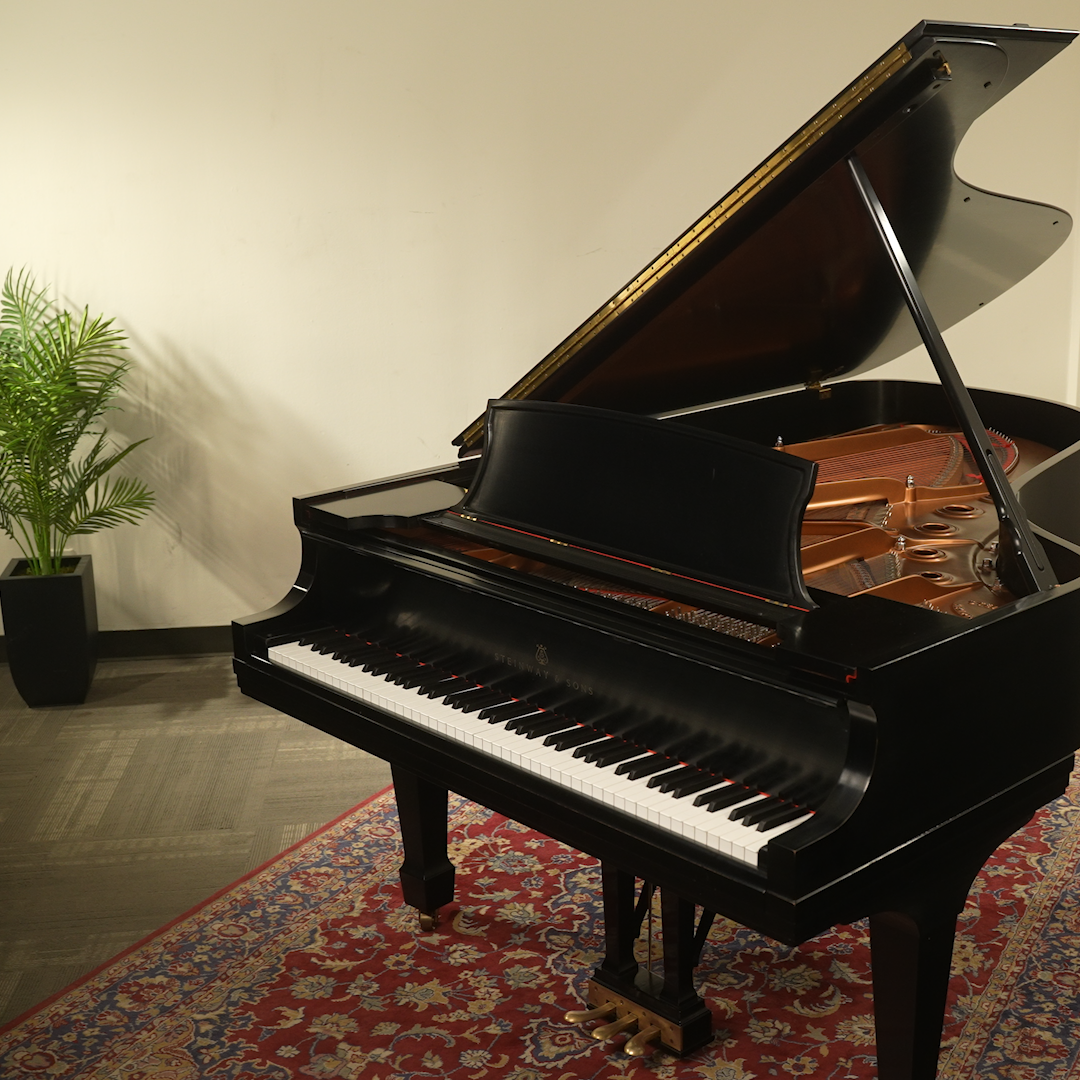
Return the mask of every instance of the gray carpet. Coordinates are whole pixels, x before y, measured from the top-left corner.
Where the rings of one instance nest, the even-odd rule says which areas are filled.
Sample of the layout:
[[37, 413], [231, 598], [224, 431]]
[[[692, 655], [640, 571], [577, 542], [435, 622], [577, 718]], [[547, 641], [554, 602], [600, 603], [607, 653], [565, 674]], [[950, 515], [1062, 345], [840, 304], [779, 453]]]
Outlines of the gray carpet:
[[14, 1017], [391, 782], [386, 764], [238, 694], [227, 656], [192, 658], [108, 661], [100, 664], [88, 701], [82, 706], [30, 710], [21, 703], [4, 665], [0, 665], [0, 1023]]

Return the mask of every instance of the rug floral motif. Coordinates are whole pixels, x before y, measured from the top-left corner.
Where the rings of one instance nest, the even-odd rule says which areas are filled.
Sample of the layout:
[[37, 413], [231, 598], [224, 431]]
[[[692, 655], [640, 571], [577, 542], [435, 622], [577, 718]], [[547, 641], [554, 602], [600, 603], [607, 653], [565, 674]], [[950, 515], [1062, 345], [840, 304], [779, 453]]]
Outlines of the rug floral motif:
[[[0, 1032], [0, 1075], [5, 1080], [294, 1080], [416, 1080], [445, 1077], [455, 1080], [750, 1080], [807, 1076], [820, 1080], [871, 1080], [876, 1074], [867, 926], [843, 926], [792, 949], [723, 919], [713, 927], [698, 970], [700, 990], [712, 1009], [716, 1031], [712, 1043], [688, 1057], [629, 1058], [616, 1041], [602, 1045], [561, 1017], [577, 1005], [603, 947], [598, 865], [592, 860], [475, 804], [452, 799], [450, 852], [457, 869], [457, 899], [434, 931], [421, 932], [414, 911], [403, 906], [396, 876], [401, 857], [392, 794], [386, 794], [340, 820]], [[960, 921], [939, 1077], [943, 1080], [1061, 1080], [1077, 1076], [1080, 1047], [1080, 887], [1078, 883], [1077, 790], [1072, 790], [998, 850], [978, 879]]]

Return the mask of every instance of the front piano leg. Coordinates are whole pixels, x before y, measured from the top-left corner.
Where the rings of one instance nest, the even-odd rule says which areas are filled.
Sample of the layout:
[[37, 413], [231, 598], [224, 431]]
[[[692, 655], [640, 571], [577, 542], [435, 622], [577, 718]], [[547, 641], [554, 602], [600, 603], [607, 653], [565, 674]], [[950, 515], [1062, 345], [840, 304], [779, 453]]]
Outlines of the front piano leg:
[[897, 911], [880, 912], [870, 918], [870, 931], [878, 1068], [878, 1080], [935, 1080], [950, 975], [957, 914], [953, 904], [944, 904], [939, 909], [912, 913]]
[[455, 870], [447, 855], [447, 787], [431, 783], [396, 765], [391, 765], [405, 859], [399, 873], [405, 903], [418, 909], [421, 930], [430, 930], [435, 928], [439, 908], [453, 901]]
[[661, 915], [663, 935], [663, 974], [659, 977], [637, 963], [632, 952], [642, 923], [643, 909], [651, 901], [652, 889], [647, 883], [642, 886], [642, 900], [635, 906], [634, 895], [635, 876], [606, 864], [602, 866], [606, 957], [588, 985], [589, 1009], [566, 1013], [569, 1022], [609, 1021], [591, 1031], [594, 1037], [603, 1041], [625, 1031], [631, 1035], [623, 1049], [633, 1056], [649, 1054], [657, 1043], [683, 1056], [702, 1046], [711, 1038], [711, 1014], [693, 987], [693, 975], [705, 933], [712, 920], [711, 914], [703, 914], [701, 926], [695, 925], [696, 907], [670, 891], [661, 890]]
[[1012, 833], [1015, 822], [1011, 822], [977, 856], [968, 851], [962, 859], [945, 857], [910, 878], [905, 889], [885, 909], [869, 917], [878, 1071], [878, 1080], [933, 1080], [937, 1076], [939, 1051], [949, 985], [957, 920], [976, 876], [999, 843]]

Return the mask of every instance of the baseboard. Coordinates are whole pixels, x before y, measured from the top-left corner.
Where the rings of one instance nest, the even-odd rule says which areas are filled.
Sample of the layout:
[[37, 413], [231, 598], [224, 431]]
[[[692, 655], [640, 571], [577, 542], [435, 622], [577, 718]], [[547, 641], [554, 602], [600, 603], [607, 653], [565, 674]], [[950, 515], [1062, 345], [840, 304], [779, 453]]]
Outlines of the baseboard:
[[[141, 658], [226, 654], [232, 651], [231, 627], [227, 626], [202, 626], [137, 630], [101, 631], [98, 636], [98, 654], [100, 659]], [[0, 635], [0, 662], [7, 662], [6, 641]]]

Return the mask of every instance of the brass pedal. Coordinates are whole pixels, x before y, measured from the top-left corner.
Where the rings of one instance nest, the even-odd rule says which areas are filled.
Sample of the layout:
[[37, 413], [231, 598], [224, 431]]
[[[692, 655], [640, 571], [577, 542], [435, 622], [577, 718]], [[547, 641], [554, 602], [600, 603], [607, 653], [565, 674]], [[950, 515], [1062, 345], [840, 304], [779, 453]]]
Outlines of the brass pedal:
[[591, 1032], [592, 1037], [598, 1041], [605, 1041], [625, 1030], [638, 1024], [640, 1017], [632, 1013], [618, 1018], [612, 1022], [596, 1029]]
[[654, 1052], [657, 1047], [650, 1045], [658, 1040], [662, 1030], [656, 1025], [645, 1027], [626, 1042], [624, 1050], [628, 1055], [636, 1057], [644, 1057]]
[[615, 1014], [617, 1007], [612, 1002], [587, 1010], [573, 1010], [565, 1012], [564, 1017], [566, 1022], [574, 1024], [582, 1024], [595, 1020], [612, 1018]]
[[626, 1042], [625, 1049], [632, 1056], [646, 1056], [662, 1045], [666, 1049], [680, 1055], [708, 1041], [709, 1028], [705, 1028], [705, 1039], [698, 1039], [696, 1032], [692, 1046], [684, 1046], [684, 1031], [678, 1022], [666, 1018], [630, 999], [591, 981], [588, 988], [588, 1001], [595, 1007], [593, 1011], [610, 1010], [619, 1017], [615, 1023], [608, 1024], [591, 1032], [597, 1038], [607, 1038], [636, 1024], [639, 1031]]

